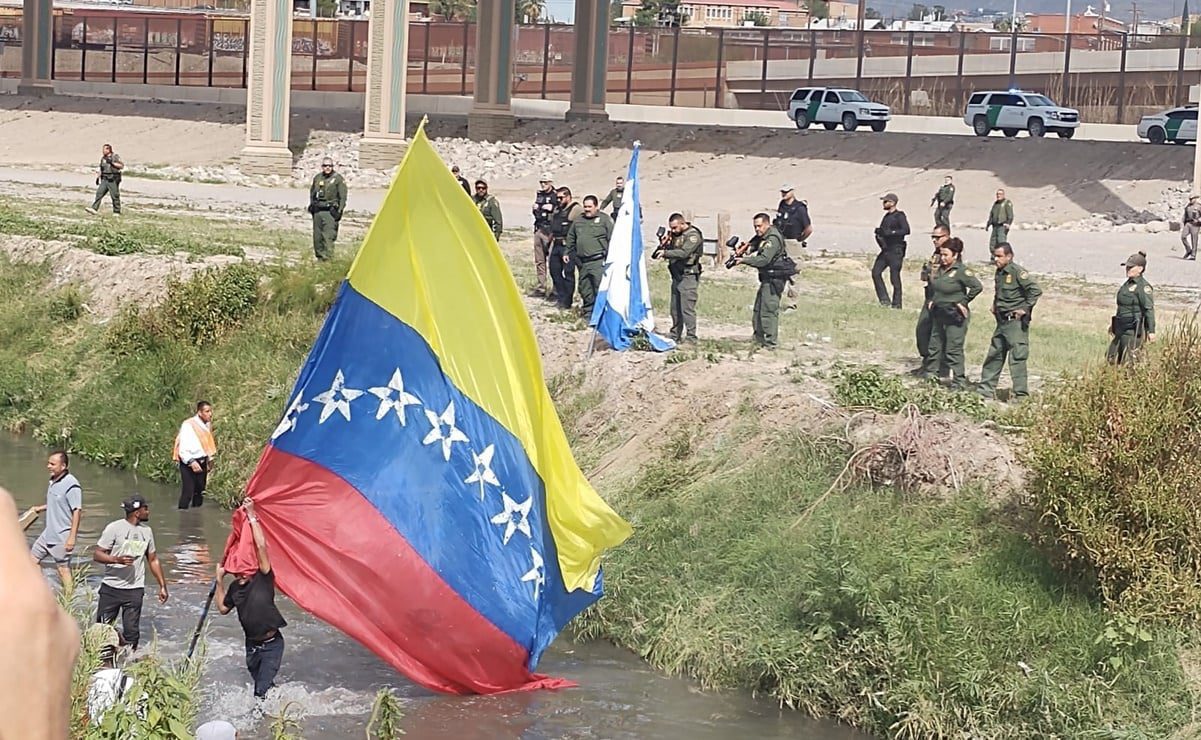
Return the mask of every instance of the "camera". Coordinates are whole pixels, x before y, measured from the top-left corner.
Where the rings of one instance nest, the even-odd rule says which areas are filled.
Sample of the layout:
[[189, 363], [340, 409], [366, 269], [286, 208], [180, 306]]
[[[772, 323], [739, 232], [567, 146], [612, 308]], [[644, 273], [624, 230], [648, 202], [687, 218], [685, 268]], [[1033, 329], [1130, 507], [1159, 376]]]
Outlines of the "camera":
[[730, 269], [734, 267], [739, 256], [737, 252], [737, 247], [740, 245], [741, 241], [740, 237], [732, 236], [725, 242], [725, 246], [730, 249], [734, 250], [725, 262], [725, 268]]

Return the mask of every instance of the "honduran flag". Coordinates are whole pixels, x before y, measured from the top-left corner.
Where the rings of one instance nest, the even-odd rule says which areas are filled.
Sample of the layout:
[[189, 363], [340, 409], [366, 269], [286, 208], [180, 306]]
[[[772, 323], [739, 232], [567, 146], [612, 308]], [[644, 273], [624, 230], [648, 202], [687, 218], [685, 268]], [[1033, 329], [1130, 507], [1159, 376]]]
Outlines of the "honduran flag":
[[[624, 541], [631, 529], [593, 490], [574, 460], [544, 382], [538, 346], [515, 282], [487, 224], [427, 140], [423, 125], [413, 139], [390, 190], [336, 298], [247, 489], [261, 518], [278, 587], [300, 606], [347, 633], [417, 683], [438, 691], [462, 694], [567, 686], [571, 683], [534, 673], [540, 657], [567, 621], [601, 597], [600, 554]], [[253, 544], [238, 510], [224, 566], [231, 572], [255, 570]]]

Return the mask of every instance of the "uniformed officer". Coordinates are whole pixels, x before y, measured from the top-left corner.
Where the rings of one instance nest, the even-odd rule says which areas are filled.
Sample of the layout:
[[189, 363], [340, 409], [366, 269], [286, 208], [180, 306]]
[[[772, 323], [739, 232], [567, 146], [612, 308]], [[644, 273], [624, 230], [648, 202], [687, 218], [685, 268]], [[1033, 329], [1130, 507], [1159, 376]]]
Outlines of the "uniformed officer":
[[[875, 231], [875, 238], [879, 251], [872, 268], [871, 274], [878, 301], [881, 306], [902, 309], [902, 290], [901, 271], [907, 245], [906, 238], [911, 232], [905, 213], [897, 209], [898, 199], [896, 193], [888, 193], [881, 198], [884, 213], [880, 225]], [[884, 284], [882, 276], [886, 268], [890, 273], [890, 280], [893, 291], [891, 299]]]
[[999, 378], [1007, 358], [1013, 387], [1012, 398], [1022, 399], [1028, 396], [1027, 377], [1027, 362], [1029, 351], [1029, 328], [1032, 310], [1042, 293], [1041, 289], [1025, 269], [1013, 262], [1013, 251], [1010, 244], [1002, 243], [994, 250], [995, 276], [995, 288], [992, 312], [996, 320], [996, 326], [983, 367], [977, 391], [986, 398], [992, 398]]
[[573, 201], [570, 189], [566, 187], [561, 187], [556, 191], [557, 205], [551, 217], [552, 244], [548, 260], [548, 265], [553, 285], [556, 305], [563, 309], [570, 309], [574, 299], [576, 278], [574, 262], [566, 250], [566, 238], [571, 225], [579, 216], [582, 211], [581, 205]]
[[553, 293], [547, 291], [546, 283], [548, 254], [552, 245], [551, 220], [557, 201], [557, 196], [553, 184], [552, 176], [545, 172], [539, 179], [539, 189], [536, 193], [532, 209], [534, 233], [533, 249], [536, 279], [536, 287], [529, 295], [550, 299]]
[[1145, 254], [1141, 251], [1130, 256], [1124, 263], [1127, 279], [1117, 292], [1117, 311], [1111, 322], [1110, 333], [1113, 338], [1108, 348], [1107, 357], [1110, 363], [1124, 364], [1133, 360], [1144, 341], [1153, 342], [1155, 338], [1155, 319], [1153, 289], [1144, 276], [1147, 263]]
[[948, 175], [944, 178], [944, 182], [930, 203], [934, 208], [934, 225], [950, 228], [950, 214], [954, 201], [955, 189], [952, 176]]
[[772, 224], [769, 216], [765, 213], [759, 213], [754, 218], [754, 228], [756, 235], [746, 246], [755, 250], [735, 258], [735, 263], [758, 268], [760, 284], [754, 305], [753, 320], [754, 343], [771, 351], [778, 347], [778, 325], [780, 302], [787, 279], [773, 270], [774, 264], [782, 254], [786, 254], [782, 235]]
[[460, 186], [469, 196], [472, 195], [470, 186], [468, 180], [461, 175], [460, 168], [456, 165], [451, 168], [451, 172], [455, 177]]
[[686, 221], [681, 213], [673, 213], [669, 220], [670, 244], [659, 253], [661, 258], [667, 260], [671, 283], [670, 309], [672, 320], [670, 335], [674, 341], [696, 342], [696, 306], [698, 298], [699, 278], [702, 272], [703, 236], [699, 229]]
[[1198, 248], [1198, 238], [1201, 233], [1201, 206], [1198, 202], [1201, 196], [1191, 195], [1183, 215], [1181, 231], [1181, 241], [1185, 250], [1185, 259], [1195, 260]]
[[473, 199], [496, 239], [498, 240], [503, 230], [503, 218], [499, 202], [494, 195], [489, 194], [487, 182], [483, 180], [476, 180], [474, 184], [475, 194]]
[[924, 377], [934, 379], [943, 362], [950, 371], [952, 389], [964, 389], [967, 382], [964, 355], [964, 346], [970, 313], [967, 305], [982, 292], [982, 284], [962, 262], [963, 243], [960, 239], [952, 237], [940, 247], [940, 266], [930, 280], [931, 297], [927, 304], [934, 320], [929, 352], [924, 365]]
[[610, 215], [612, 219], [616, 219], [624, 198], [624, 193], [625, 181], [623, 177], [617, 177], [613, 188], [599, 205], [600, 210], [611, 206]]
[[314, 177], [310, 189], [310, 203], [308, 209], [313, 218], [313, 244], [315, 256], [319, 260], [327, 260], [332, 258], [337, 237], [339, 224], [345, 210], [347, 197], [347, 186], [342, 176], [334, 171], [334, 161], [326, 156], [322, 162], [322, 171]]
[[[917, 350], [923, 364], [918, 370], [918, 375], [924, 371], [924, 363], [929, 354], [930, 338], [933, 326], [929, 305], [932, 295], [931, 288], [929, 284], [933, 273], [940, 267], [940, 247], [950, 239], [951, 235], [949, 228], [941, 225], [934, 227], [930, 236], [933, 244], [933, 252], [929, 260], [923, 264], [920, 274], [921, 281], [925, 283], [924, 292], [924, 297], [916, 326], [915, 336]], [[946, 366], [939, 368], [939, 377], [946, 375]]]
[[995, 201], [991, 209], [986, 227], [991, 230], [989, 243], [990, 255], [1000, 243], [1008, 243], [1008, 233], [1014, 219], [1013, 204], [1006, 198], [1004, 189], [997, 189], [995, 197]]
[[[777, 214], [774, 224], [783, 237], [787, 254], [798, 262], [802, 259], [802, 251], [805, 241], [812, 233], [813, 229], [806, 203], [796, 198], [792, 185], [785, 185], [780, 188], [781, 198], [777, 208]], [[792, 310], [796, 308], [796, 293], [793, 280], [789, 279], [785, 294], [785, 310]]]
[[99, 171], [96, 181], [97, 189], [94, 201], [91, 207], [85, 209], [88, 213], [97, 214], [103, 198], [107, 193], [111, 198], [114, 215], [121, 213], [121, 205], [119, 189], [124, 165], [120, 157], [113, 150], [112, 146], [106, 143], [102, 147], [102, 155], [99, 165]]
[[601, 281], [614, 224], [610, 215], [600, 212], [597, 196], [589, 195], [584, 198], [582, 212], [570, 225], [565, 240], [566, 254], [579, 267], [578, 287], [582, 302], [581, 315], [587, 318], [591, 316]]

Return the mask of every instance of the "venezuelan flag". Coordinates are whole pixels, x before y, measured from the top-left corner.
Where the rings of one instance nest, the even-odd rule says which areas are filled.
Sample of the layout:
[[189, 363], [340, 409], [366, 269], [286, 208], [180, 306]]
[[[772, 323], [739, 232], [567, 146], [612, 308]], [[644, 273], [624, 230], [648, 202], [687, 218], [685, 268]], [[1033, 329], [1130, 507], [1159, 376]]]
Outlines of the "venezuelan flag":
[[[630, 535], [629, 526], [597, 495], [575, 463], [543, 379], [539, 350], [514, 280], [483, 218], [428, 142], [423, 125], [413, 139], [395, 179], [300, 374], [285, 411], [247, 487], [263, 525], [278, 586], [300, 606], [349, 634], [417, 683], [438, 691], [463, 694], [566, 686], [570, 683], [533, 673], [540, 657], [567, 621], [601, 597], [600, 556]], [[255, 569], [252, 544], [240, 511], [236, 513], [225, 565], [232, 572]]]

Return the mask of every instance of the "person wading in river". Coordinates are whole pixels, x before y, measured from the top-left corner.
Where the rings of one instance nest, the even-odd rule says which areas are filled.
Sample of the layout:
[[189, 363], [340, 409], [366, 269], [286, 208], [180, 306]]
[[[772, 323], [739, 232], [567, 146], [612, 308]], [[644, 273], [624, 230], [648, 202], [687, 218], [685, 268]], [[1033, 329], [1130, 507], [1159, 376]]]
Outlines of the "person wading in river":
[[161, 564], [157, 557], [153, 532], [146, 522], [151, 518], [148, 504], [142, 496], [136, 494], [121, 502], [126, 518], [112, 522], [104, 528], [93, 554], [93, 560], [106, 566], [99, 590], [96, 622], [112, 624], [121, 613], [124, 640], [132, 650], [137, 650], [140, 638], [140, 620], [143, 603], [146, 565], [159, 583], [158, 601], [165, 605], [169, 596]]
[[201, 506], [207, 483], [207, 475], [211, 471], [214, 457], [216, 453], [216, 444], [211, 429], [213, 406], [204, 400], [197, 402], [195, 415], [182, 423], [176, 438], [172, 457], [179, 466], [181, 478], [181, 492], [178, 506], [180, 510]]
[[257, 559], [257, 571], [234, 573], [235, 580], [227, 590], [224, 584], [225, 568], [220, 564], [216, 569], [216, 600], [220, 614], [224, 615], [235, 609], [245, 634], [246, 664], [254, 683], [254, 697], [263, 698], [272, 686], [280, 667], [284, 650], [284, 639], [281, 630], [287, 624], [275, 604], [275, 577], [269, 561], [265, 536], [255, 513], [253, 502], [249, 498], [241, 505], [246, 514], [252, 532]]

